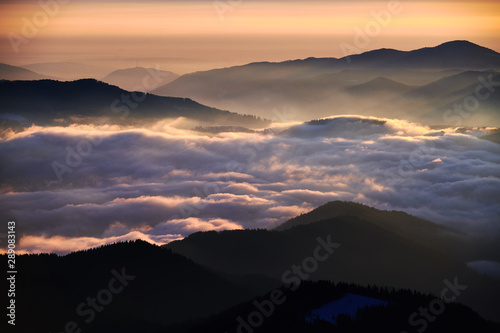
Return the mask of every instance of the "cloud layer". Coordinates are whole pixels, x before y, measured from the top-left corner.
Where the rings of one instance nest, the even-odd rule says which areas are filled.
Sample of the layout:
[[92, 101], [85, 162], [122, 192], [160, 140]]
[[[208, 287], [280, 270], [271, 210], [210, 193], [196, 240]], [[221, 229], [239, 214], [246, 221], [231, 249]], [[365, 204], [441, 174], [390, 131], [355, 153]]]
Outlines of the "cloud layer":
[[253, 228], [271, 228], [291, 218], [332, 200], [352, 200], [383, 209], [401, 210], [476, 235], [500, 235], [500, 228], [496, 220], [500, 213], [500, 145], [476, 138], [481, 131], [458, 133], [452, 130], [433, 131], [426, 127], [398, 120], [348, 116], [340, 116], [324, 120], [256, 133], [229, 133], [210, 135], [174, 128], [165, 123], [142, 129], [107, 126], [33, 127], [21, 133], [10, 134], [0, 141], [1, 166], [0, 171], [0, 217], [3, 221], [16, 220], [21, 249], [28, 252], [53, 251], [61, 253], [121, 240], [140, 238], [160, 244], [184, 237], [195, 231]]

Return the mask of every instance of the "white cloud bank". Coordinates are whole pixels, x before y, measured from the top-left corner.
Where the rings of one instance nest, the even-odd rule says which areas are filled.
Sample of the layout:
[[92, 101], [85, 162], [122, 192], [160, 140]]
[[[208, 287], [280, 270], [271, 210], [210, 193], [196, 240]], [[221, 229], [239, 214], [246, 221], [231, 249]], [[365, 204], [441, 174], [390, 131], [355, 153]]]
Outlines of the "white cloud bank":
[[[399, 120], [349, 116], [341, 116], [306, 124], [293, 125], [283, 132], [269, 131], [265, 134], [229, 133], [213, 136], [173, 128], [164, 124], [146, 129], [135, 129], [106, 126], [34, 127], [18, 134], [11, 134], [0, 141], [1, 166], [0, 171], [0, 219], [17, 221], [21, 249], [29, 252], [54, 251], [61, 253], [121, 240], [139, 238], [160, 244], [186, 236], [194, 231], [273, 227], [292, 217], [332, 200], [352, 200], [379, 208], [400, 210], [473, 234], [500, 235], [500, 228], [497, 220], [500, 215], [500, 145], [476, 138], [479, 132], [460, 134], [450, 130], [442, 132]], [[59, 170], [59, 180], [53, 169]]]

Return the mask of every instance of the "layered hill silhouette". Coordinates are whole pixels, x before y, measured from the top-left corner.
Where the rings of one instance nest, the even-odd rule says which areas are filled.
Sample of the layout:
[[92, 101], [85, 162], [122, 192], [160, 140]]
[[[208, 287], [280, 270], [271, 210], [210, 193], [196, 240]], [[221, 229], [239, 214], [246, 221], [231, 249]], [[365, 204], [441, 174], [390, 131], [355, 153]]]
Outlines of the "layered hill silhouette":
[[[427, 304], [436, 303], [436, 296], [414, 292], [409, 290], [397, 290], [375, 287], [362, 287], [358, 285], [341, 283], [335, 284], [324, 281], [316, 282], [304, 281], [296, 291], [291, 291], [284, 288], [276, 289], [252, 301], [242, 303], [208, 319], [197, 320], [187, 324], [176, 325], [170, 328], [172, 332], [257, 332], [261, 333], [288, 332], [297, 333], [350, 332], [354, 333], [375, 331], [386, 332], [421, 331], [432, 332], [479, 331], [484, 332], [496, 332], [500, 326], [492, 322], [487, 322], [470, 309], [460, 304], [452, 303], [446, 305], [445, 311], [441, 316], [432, 316], [433, 322], [427, 322], [417, 315], [412, 322], [413, 325], [409, 324], [409, 314], [415, 313], [415, 309], [423, 309]], [[343, 313], [350, 310], [339, 308], [339, 313], [331, 315], [328, 311], [324, 311], [324, 317], [315, 317], [310, 315], [314, 310], [335, 302], [342, 302], [342, 298], [347, 297], [352, 301], [364, 297], [387, 303], [386, 305], [372, 306], [364, 306], [360, 304], [354, 304], [358, 307], [356, 313]], [[276, 291], [283, 292], [278, 304], [270, 304], [270, 300], [276, 295]], [[263, 319], [259, 321], [259, 312]]]
[[50, 79], [54, 79], [53, 77], [41, 74], [35, 72], [22, 67], [14, 66], [6, 64], [0, 64], [0, 80], [35, 80]]
[[396, 96], [400, 94], [404, 93], [412, 89], [413, 87], [398, 82], [393, 80], [382, 77], [379, 77], [362, 84], [347, 87], [345, 90], [352, 94], [362, 96], [366, 94], [387, 94]]
[[439, 293], [443, 286], [443, 279], [457, 277], [468, 286], [474, 286], [468, 293], [463, 295], [460, 300], [489, 318], [498, 318], [497, 296], [500, 292], [494, 280], [477, 274], [467, 267], [460, 246], [465, 246], [452, 231], [400, 212], [384, 212], [350, 203], [334, 202], [319, 208], [310, 213], [291, 220], [274, 230], [243, 230], [195, 233], [180, 241], [175, 241], [165, 246], [170, 249], [214, 270], [237, 274], [256, 273], [278, 279], [293, 265], [300, 264], [304, 259], [312, 255], [320, 237], [325, 240], [329, 238], [340, 246], [325, 263], [320, 263], [317, 270], [308, 275], [309, 279], [352, 282], [363, 285], [372, 284], [402, 288], [410, 288], [425, 292]]
[[[19, 255], [15, 263], [24, 270], [17, 275], [16, 294], [17, 314], [29, 314], [31, 320], [17, 320], [16, 328], [24, 332], [44, 331], [60, 332], [69, 327], [91, 332], [119, 331], [124, 333], [141, 332], [273, 332], [285, 330], [289, 332], [363, 332], [376, 327], [388, 333], [415, 330], [423, 324], [410, 324], [409, 317], [420, 309], [430, 307], [446, 288], [455, 288], [455, 301], [444, 305], [444, 309], [433, 322], [426, 321], [426, 330], [430, 332], [452, 332], [463, 328], [484, 332], [497, 332], [500, 325], [482, 318], [498, 319], [498, 282], [470, 271], [460, 260], [462, 255], [448, 249], [456, 245], [440, 246], [435, 244], [439, 238], [442, 243], [450, 242], [449, 230], [401, 212], [383, 211], [350, 202], [332, 202], [288, 221], [274, 230], [244, 230], [199, 232], [161, 247], [140, 240], [109, 245], [59, 256], [53, 254]], [[355, 299], [366, 297], [385, 303], [378, 306], [359, 306], [355, 312], [335, 315], [335, 324], [319, 317], [310, 317], [312, 311], [348, 296]]]
[[[16, 322], [16, 328], [21, 332], [63, 332], [68, 322], [73, 322], [84, 332], [107, 332], [111, 331], [130, 332], [165, 332], [168, 325], [214, 314], [228, 307], [257, 296], [257, 292], [230, 282], [185, 258], [166, 249], [141, 241], [116, 244], [70, 254], [62, 257], [47, 254], [18, 256], [16, 260], [19, 267], [23, 266], [23, 273], [17, 276], [17, 290], [16, 301], [19, 318]], [[30, 315], [22, 320], [21, 314]], [[89, 298], [94, 298], [95, 303], [89, 302]]]
[[[239, 112], [269, 117], [275, 109], [282, 110], [286, 107], [298, 121], [340, 114], [359, 114], [383, 117], [396, 117], [431, 125], [446, 124], [447, 120], [442, 114], [456, 103], [462, 104], [465, 98], [475, 95], [477, 87], [484, 81], [495, 82], [499, 85], [500, 54], [487, 48], [465, 41], [453, 41], [436, 46], [412, 51], [402, 51], [382, 49], [342, 58], [312, 58], [275, 63], [264, 62], [188, 74], [154, 90], [155, 94], [166, 96], [189, 97], [206, 104]], [[487, 124], [500, 125], [500, 116], [496, 107], [500, 89], [490, 89], [491, 96], [481, 101], [477, 111], [478, 117], [462, 117], [460, 125], [471, 125], [478, 126]], [[439, 93], [442, 99], [436, 100], [420, 92], [442, 85], [441, 78], [449, 83], [444, 90], [433, 90], [434, 94]], [[467, 86], [462, 85], [468, 76]]]
[[357, 55], [342, 58], [339, 60], [345, 60], [349, 59], [354, 66], [361, 67], [363, 66], [368, 67], [397, 68], [415, 68], [430, 69], [434, 68], [439, 69], [447, 68], [480, 69], [488, 69], [499, 68], [500, 62], [499, 54], [491, 49], [466, 41], [453, 41], [444, 43], [435, 47], [428, 47], [411, 51], [401, 51], [390, 49], [384, 49], [367, 52]]
[[[395, 117], [418, 122], [429, 125], [440, 124], [451, 126], [472, 125], [470, 126], [500, 125], [500, 114], [498, 110], [500, 99], [500, 74], [495, 71], [465, 71], [447, 76], [425, 85], [411, 87], [397, 82], [381, 79], [376, 79], [363, 84], [348, 87], [344, 89], [348, 94], [344, 101], [344, 106], [340, 100], [340, 108], [349, 108], [349, 104], [359, 108], [362, 114], [383, 114], [388, 117]], [[331, 103], [335, 103], [335, 97], [325, 99]], [[475, 103], [472, 108], [470, 102], [471, 98]], [[484, 82], [489, 82], [485, 86]], [[358, 102], [353, 101], [357, 98]]]
[[179, 75], [169, 71], [164, 71], [152, 68], [134, 67], [136, 68], [131, 68], [116, 70], [105, 76], [102, 81], [112, 85], [114, 85], [128, 91], [133, 91], [148, 92], [162, 85], [170, 83], [179, 77]]
[[376, 209], [368, 206], [353, 202], [333, 201], [319, 207], [308, 213], [293, 218], [278, 226], [275, 230], [281, 231], [290, 229], [294, 227], [308, 225], [320, 221], [342, 217], [346, 217], [353, 216], [370, 222], [374, 225], [413, 242], [421, 246], [443, 253], [451, 254], [455, 251], [464, 247], [464, 243], [459, 240], [461, 235], [450, 229], [419, 218], [400, 211], [393, 211], [389, 212]]
[[[273, 332], [285, 330], [289, 332], [362, 332], [371, 327], [378, 327], [388, 332], [398, 332], [409, 327], [408, 317], [423, 306], [428, 307], [437, 297], [412, 291], [342, 283], [302, 281], [297, 289], [280, 283], [262, 292], [262, 282], [257, 289], [243, 280], [263, 281], [257, 275], [227, 279], [225, 274], [212, 271], [166, 249], [139, 240], [110, 245], [60, 256], [46, 254], [17, 256], [18, 267], [23, 267], [23, 274], [18, 274], [16, 282], [16, 310], [18, 314], [29, 314], [29, 320], [16, 319], [16, 329], [23, 332], [64, 332], [70, 330], [95, 333], [115, 331], [126, 333], [145, 332], [153, 333], [168, 332], [246, 332], [255, 328], [255, 332]], [[486, 321], [468, 307], [455, 302], [445, 304], [446, 310], [437, 319], [428, 324], [429, 332], [455, 332], [457, 328], [496, 333], [500, 324]], [[320, 318], [310, 317], [312, 310], [320, 308], [326, 304], [340, 300], [347, 295], [372, 298], [385, 302], [384, 306], [364, 307], [360, 304], [355, 313], [337, 314], [335, 324]], [[256, 327], [250, 318], [259, 312], [263, 320]], [[270, 305], [270, 300], [278, 300], [278, 304]]]
[[112, 117], [117, 123], [133, 119], [148, 120], [175, 117], [184, 117], [210, 124], [255, 127], [263, 127], [270, 123], [254, 116], [236, 114], [228, 111], [224, 111], [202, 105], [190, 99], [182, 98], [161, 97], [139, 92], [129, 92], [108, 84], [92, 79], [84, 79], [70, 82], [62, 82], [50, 80], [28, 81], [0, 81], [0, 104], [3, 112], [21, 116], [35, 123], [50, 124], [56, 119], [70, 122], [72, 117]]

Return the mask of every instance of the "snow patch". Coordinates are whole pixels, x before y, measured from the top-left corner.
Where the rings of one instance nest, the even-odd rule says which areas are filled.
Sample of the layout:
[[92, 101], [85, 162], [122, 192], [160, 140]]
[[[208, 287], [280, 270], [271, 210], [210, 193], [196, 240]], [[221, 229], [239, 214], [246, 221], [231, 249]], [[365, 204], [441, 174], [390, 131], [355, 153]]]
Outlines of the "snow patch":
[[354, 318], [356, 315], [358, 309], [368, 306], [388, 305], [387, 301], [380, 300], [355, 294], [345, 294], [345, 296], [332, 302], [328, 303], [317, 309], [312, 310], [306, 317], [306, 321], [311, 321], [317, 319], [321, 319], [337, 325], [337, 316], [340, 314], [347, 314]]

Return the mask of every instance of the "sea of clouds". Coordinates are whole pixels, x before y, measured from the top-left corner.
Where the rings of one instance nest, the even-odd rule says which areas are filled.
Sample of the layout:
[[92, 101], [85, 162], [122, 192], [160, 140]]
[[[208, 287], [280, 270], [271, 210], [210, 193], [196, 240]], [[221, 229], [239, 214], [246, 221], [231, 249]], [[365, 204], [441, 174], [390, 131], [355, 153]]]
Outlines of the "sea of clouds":
[[164, 121], [142, 128], [101, 125], [75, 125], [60, 127], [31, 127], [19, 133], [6, 133], [0, 140], [0, 219], [16, 221], [20, 250], [28, 252], [51, 252], [63, 253], [118, 241], [140, 238], [160, 245], [198, 231], [250, 228], [272, 228], [287, 220], [332, 200], [354, 201], [382, 209], [403, 211], [461, 231], [467, 234], [491, 237], [500, 235], [498, 219], [500, 215], [500, 145], [477, 138], [486, 131], [437, 130], [400, 120], [353, 116], [339, 116], [312, 122], [276, 125], [260, 133], [223, 133], [216, 135], [175, 128], [176, 121]]

